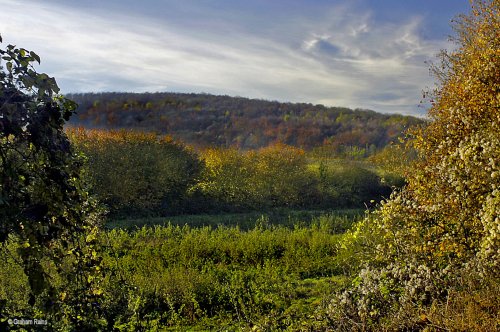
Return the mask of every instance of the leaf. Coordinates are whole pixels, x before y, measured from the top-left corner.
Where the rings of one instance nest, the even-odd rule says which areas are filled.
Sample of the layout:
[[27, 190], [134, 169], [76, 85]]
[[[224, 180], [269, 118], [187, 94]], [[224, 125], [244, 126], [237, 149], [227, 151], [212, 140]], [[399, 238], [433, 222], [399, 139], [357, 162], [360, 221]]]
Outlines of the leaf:
[[30, 52], [30, 56], [33, 58], [40, 64], [41, 61], [40, 58], [35, 52], [31, 51]]
[[50, 78], [51, 88], [56, 94], [60, 92], [60, 88], [59, 88], [55, 79], [56, 78]]
[[96, 238], [95, 234], [91, 233], [86, 237], [86, 242], [88, 243], [94, 241]]
[[95, 295], [101, 295], [103, 294], [103, 290], [101, 289], [95, 289], [91, 292]]

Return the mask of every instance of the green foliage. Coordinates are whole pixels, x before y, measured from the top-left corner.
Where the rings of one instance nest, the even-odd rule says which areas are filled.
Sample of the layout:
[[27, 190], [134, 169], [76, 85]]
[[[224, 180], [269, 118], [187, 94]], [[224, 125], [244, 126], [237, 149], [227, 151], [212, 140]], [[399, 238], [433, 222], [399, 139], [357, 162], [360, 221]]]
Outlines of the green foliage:
[[[145, 331], [170, 329], [203, 330], [218, 329], [243, 330], [252, 328], [262, 330], [296, 330], [309, 324], [310, 317], [319, 306], [323, 298], [343, 285], [346, 279], [338, 274], [344, 269], [336, 257], [339, 239], [343, 236], [336, 233], [346, 227], [344, 218], [331, 215], [318, 217], [310, 226], [283, 227], [270, 225], [264, 220], [257, 221], [255, 227], [246, 231], [233, 227], [209, 227], [193, 228], [186, 226], [168, 226], [145, 227], [132, 232], [117, 229], [101, 233], [98, 237], [99, 255], [103, 257], [101, 267], [107, 272], [101, 284], [102, 298], [99, 303], [104, 314], [102, 325], [95, 330]], [[10, 273], [16, 271], [16, 265], [11, 259], [0, 262], [0, 301], [7, 295], [13, 313], [16, 308], [22, 313], [28, 305], [22, 290], [27, 281]], [[0, 249], [1, 257], [7, 257], [15, 251], [15, 243], [10, 243]]]
[[247, 154], [250, 163], [254, 168], [249, 180], [253, 191], [253, 195], [257, 197], [257, 204], [263, 207], [267, 205], [272, 207], [281, 206], [299, 206], [309, 205], [312, 196], [315, 195], [315, 181], [312, 175], [307, 168], [307, 162], [305, 154], [303, 150], [281, 144], [277, 144]]
[[308, 170], [304, 151], [293, 147], [279, 144], [258, 150], [241, 153], [234, 149], [208, 149], [203, 154], [205, 169], [201, 180], [194, 189], [199, 191], [204, 195], [215, 200], [215, 210], [257, 210], [281, 207], [296, 207], [308, 205], [316, 193], [316, 184], [312, 174]]
[[245, 153], [241, 153], [233, 149], [208, 149], [203, 154], [203, 159], [206, 166], [201, 180], [195, 189], [200, 191], [203, 195], [215, 199], [216, 209], [221, 210], [241, 209], [248, 210], [256, 210], [277, 207], [297, 206], [302, 203], [307, 202], [307, 192], [311, 187], [312, 177], [307, 170], [305, 156], [302, 150], [283, 145], [277, 145], [270, 147]]
[[244, 155], [233, 149], [208, 149], [202, 153], [203, 162], [205, 166], [200, 180], [195, 187], [191, 189], [193, 193], [198, 193], [207, 199], [211, 204], [211, 210], [217, 210], [221, 211], [235, 209], [249, 209], [254, 206], [250, 196], [250, 185], [249, 179], [252, 169]]
[[182, 145], [173, 141], [169, 136], [159, 136], [149, 133], [126, 131], [112, 131], [86, 130], [81, 128], [67, 131], [73, 144], [86, 155], [88, 161], [86, 165], [92, 188], [96, 194], [108, 207], [113, 215], [139, 214], [160, 215], [184, 213], [188, 208], [188, 190], [199, 176], [200, 170], [202, 165], [195, 154]]
[[[76, 105], [72, 101], [56, 95], [59, 90], [54, 78], [36, 72], [32, 63], [41, 61], [37, 54], [9, 44], [5, 50], [0, 49], [1, 58], [6, 69], [0, 68], [0, 245], [16, 249], [12, 256], [19, 265], [16, 270], [22, 269], [28, 283], [24, 288], [30, 307], [24, 309], [23, 313], [30, 317], [54, 319], [79, 328], [94, 326], [98, 311], [90, 304], [96, 301], [97, 279], [99, 273], [89, 268], [99, 263], [91, 240], [81, 242], [80, 234], [86, 233], [92, 236], [97, 230], [95, 205], [89, 197], [81, 177], [82, 159], [74, 153], [63, 131], [63, 124], [74, 112]], [[4, 325], [6, 315], [20, 312], [18, 307], [7, 304], [0, 300], [0, 326]], [[48, 276], [50, 269], [65, 280], [59, 284]], [[60, 295], [62, 290], [67, 290], [64, 299]], [[61, 263], [67, 260], [72, 262], [66, 266]]]
[[113, 219], [125, 216], [159, 216], [183, 214], [258, 211], [280, 208], [335, 209], [349, 207], [363, 207], [372, 200], [377, 201], [391, 193], [393, 183], [398, 185], [387, 172], [383, 179], [367, 168], [370, 164], [355, 165], [344, 161], [334, 167], [321, 164], [317, 173], [303, 150], [281, 144], [244, 152], [233, 149], [207, 149], [197, 154], [179, 143], [173, 141], [168, 137], [145, 132], [89, 130], [80, 128], [66, 130], [72, 143], [87, 156], [86, 174], [94, 192], [107, 205]]
[[391, 177], [395, 177], [390, 173], [385, 175], [385, 178], [381, 178], [375, 171], [353, 164], [337, 165], [329, 165], [321, 160], [318, 170], [319, 176], [320, 199], [324, 200], [326, 204], [333, 206], [344, 207], [361, 207], [371, 205], [376, 200], [378, 201], [384, 197], [389, 197], [393, 186], [401, 187], [403, 183], [399, 183]]
[[207, 149], [202, 154], [205, 168], [200, 180], [192, 190], [199, 193], [212, 203], [212, 210], [223, 211], [259, 210], [279, 207], [335, 209], [350, 207], [363, 208], [372, 201], [378, 201], [384, 197], [388, 197], [394, 187], [401, 187], [405, 181], [396, 175], [386, 172], [381, 177], [364, 165], [359, 166], [345, 161], [329, 164], [333, 160], [327, 159], [319, 162], [308, 160], [303, 150], [280, 144], [257, 150], [253, 150], [242, 153], [234, 149]]

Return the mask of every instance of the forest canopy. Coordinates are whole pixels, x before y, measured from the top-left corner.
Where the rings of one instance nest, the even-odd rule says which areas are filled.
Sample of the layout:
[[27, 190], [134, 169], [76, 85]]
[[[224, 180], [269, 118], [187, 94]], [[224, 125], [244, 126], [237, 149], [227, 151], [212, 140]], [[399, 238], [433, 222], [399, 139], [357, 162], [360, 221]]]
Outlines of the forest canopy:
[[403, 135], [404, 131], [410, 127], [425, 123], [422, 119], [409, 116], [380, 114], [374, 111], [298, 103], [284, 103], [235, 97], [200, 94], [162, 93], [86, 93], [67, 95], [79, 104], [76, 115], [71, 119], [70, 124], [89, 128], [136, 129], [170, 135], [179, 140], [198, 147], [232, 147], [245, 150], [264, 147], [278, 143], [294, 146], [308, 150], [323, 145], [328, 147], [336, 153], [352, 147], [363, 148], [373, 153]]

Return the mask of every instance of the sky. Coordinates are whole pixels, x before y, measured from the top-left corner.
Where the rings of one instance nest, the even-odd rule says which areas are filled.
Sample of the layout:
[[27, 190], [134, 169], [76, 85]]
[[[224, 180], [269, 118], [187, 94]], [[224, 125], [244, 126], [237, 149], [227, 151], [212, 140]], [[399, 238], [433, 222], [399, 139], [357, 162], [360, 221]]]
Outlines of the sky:
[[43, 61], [37, 70], [55, 77], [63, 93], [116, 91], [121, 92], [194, 92], [293, 102], [298, 102], [374, 110], [378, 112], [425, 116], [426, 109], [420, 105], [423, 90], [434, 87], [435, 81], [429, 72], [429, 61], [437, 61], [436, 54], [443, 49], [454, 49], [448, 37], [454, 33], [449, 23], [456, 15], [470, 11], [468, 0], [200, 0], [0, 0], [0, 33], [4, 39], [0, 49], [12, 44], [37, 52]]

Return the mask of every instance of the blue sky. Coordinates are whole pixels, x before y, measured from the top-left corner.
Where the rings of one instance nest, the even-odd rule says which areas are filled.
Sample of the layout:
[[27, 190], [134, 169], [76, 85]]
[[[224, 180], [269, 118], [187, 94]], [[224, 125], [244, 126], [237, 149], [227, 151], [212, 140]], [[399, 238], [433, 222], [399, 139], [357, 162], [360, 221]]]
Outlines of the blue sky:
[[448, 41], [451, 18], [470, 9], [468, 0], [255, 0], [249, 1], [227, 0], [106, 0], [0, 0], [0, 29], [5, 45], [10, 43], [37, 52], [43, 60], [39, 69], [56, 78], [63, 92], [116, 91], [144, 92], [149, 91], [200, 92], [276, 100], [370, 109], [381, 112], [423, 115], [426, 109], [418, 106], [424, 89], [435, 85], [425, 61], [432, 61], [440, 50], [454, 47]]

